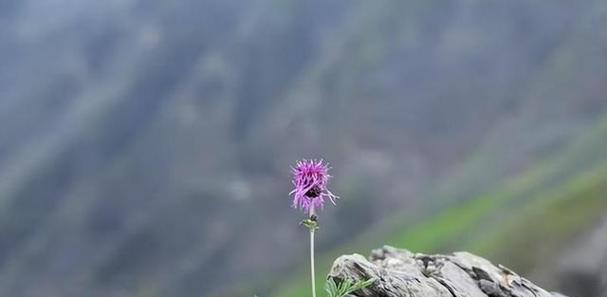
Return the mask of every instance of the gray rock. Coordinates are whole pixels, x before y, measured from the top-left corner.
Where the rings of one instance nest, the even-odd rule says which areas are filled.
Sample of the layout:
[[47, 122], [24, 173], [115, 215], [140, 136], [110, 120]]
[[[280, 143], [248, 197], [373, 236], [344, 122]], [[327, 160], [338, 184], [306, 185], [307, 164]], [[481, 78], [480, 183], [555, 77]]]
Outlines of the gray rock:
[[376, 279], [373, 285], [356, 293], [356, 296], [405, 297], [564, 297], [559, 293], [546, 291], [501, 265], [496, 266], [485, 259], [466, 252], [459, 252], [448, 255], [435, 255], [415, 254], [407, 250], [386, 246], [380, 249], [373, 250], [369, 259], [357, 254], [342, 256], [335, 260], [328, 277], [332, 278], [337, 282], [347, 279], [353, 281], [364, 280], [372, 278]]
[[[572, 243], [560, 257], [556, 268], [538, 273], [540, 276], [545, 275], [551, 276], [561, 288], [565, 292], [575, 296], [596, 296], [607, 297], [607, 215], [587, 232], [578, 236], [575, 242]], [[557, 270], [556, 277], [553, 273]]]

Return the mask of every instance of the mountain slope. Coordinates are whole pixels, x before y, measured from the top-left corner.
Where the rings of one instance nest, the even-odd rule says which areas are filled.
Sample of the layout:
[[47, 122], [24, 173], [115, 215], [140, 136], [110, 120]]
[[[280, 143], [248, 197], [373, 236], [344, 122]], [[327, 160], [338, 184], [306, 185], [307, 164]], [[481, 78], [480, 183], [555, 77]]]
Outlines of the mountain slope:
[[[549, 5], [520, 0], [503, 3], [431, 1], [248, 1], [238, 0], [178, 1], [34, 1], [8, 0], [0, 4], [0, 55], [4, 65], [0, 71], [0, 295], [111, 296], [183, 296], [219, 294], [226, 289], [261, 283], [253, 289], [266, 290], [282, 272], [291, 270], [307, 247], [300, 243], [299, 214], [289, 210], [289, 165], [301, 157], [326, 157], [334, 168], [333, 190], [345, 198], [337, 209], [328, 208], [321, 219], [326, 227], [319, 235], [319, 249], [326, 251], [340, 246], [366, 230], [379, 230], [375, 242], [389, 238], [406, 243], [420, 235], [401, 235], [399, 226], [417, 223], [423, 226], [422, 219], [440, 214], [469, 218], [455, 229], [464, 229], [497, 204], [483, 195], [498, 192], [497, 197], [522, 197], [572, 178], [598, 159], [571, 158], [560, 153], [576, 136], [591, 128], [606, 110], [602, 49], [606, 39], [603, 32], [605, 4], [600, 0], [581, 4], [555, 0]], [[556, 168], [536, 165], [548, 155], [569, 160]], [[515, 185], [526, 191], [504, 189], [504, 180], [523, 175]], [[424, 247], [434, 246], [435, 237], [419, 240]], [[447, 210], [460, 203], [471, 208]], [[590, 148], [603, 149], [601, 141]], [[252, 273], [263, 280], [250, 280]], [[582, 155], [599, 153], [588, 149]], [[469, 201], [479, 196], [479, 205]]]
[[[604, 152], [607, 148], [607, 118], [604, 118], [569, 145], [538, 164], [496, 187], [497, 191], [470, 198], [444, 210], [423, 216], [399, 217], [389, 220], [390, 224], [361, 240], [357, 240], [354, 246], [345, 246], [321, 256], [321, 263], [318, 279], [323, 279], [331, 259], [340, 254], [368, 248], [371, 242], [381, 242], [425, 253], [458, 250], [466, 250], [488, 256], [492, 260], [525, 273], [533, 272], [532, 277], [559, 286], [553, 280], [559, 277], [556, 268], [551, 264], [563, 254], [578, 235], [592, 228], [603, 217], [607, 215], [607, 187], [607, 156]], [[297, 279], [278, 292], [282, 296], [304, 296], [309, 293], [306, 283]], [[574, 295], [582, 293], [567, 287], [560, 287], [564, 293]], [[299, 274], [297, 278], [306, 278]]]

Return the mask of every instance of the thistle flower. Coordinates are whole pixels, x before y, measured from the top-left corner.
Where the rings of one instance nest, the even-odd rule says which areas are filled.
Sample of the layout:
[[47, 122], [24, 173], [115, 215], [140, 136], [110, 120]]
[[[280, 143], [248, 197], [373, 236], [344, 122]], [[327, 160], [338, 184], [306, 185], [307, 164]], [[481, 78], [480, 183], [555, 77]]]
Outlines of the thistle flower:
[[323, 208], [326, 199], [330, 200], [335, 205], [335, 199], [340, 198], [332, 193], [327, 189], [328, 182], [331, 176], [328, 173], [329, 169], [328, 165], [321, 160], [308, 160], [304, 159], [297, 162], [296, 167], [292, 168], [294, 177], [292, 182], [295, 187], [288, 195], [293, 195], [293, 207], [302, 209], [311, 216], [315, 215], [316, 210]]

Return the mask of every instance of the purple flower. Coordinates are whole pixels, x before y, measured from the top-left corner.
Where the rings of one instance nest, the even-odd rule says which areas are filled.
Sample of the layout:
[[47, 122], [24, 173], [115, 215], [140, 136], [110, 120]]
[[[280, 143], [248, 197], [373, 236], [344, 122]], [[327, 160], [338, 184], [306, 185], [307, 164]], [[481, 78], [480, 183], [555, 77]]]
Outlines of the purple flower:
[[288, 195], [293, 195], [293, 207], [302, 209], [311, 216], [315, 214], [316, 210], [320, 209], [324, 207], [326, 197], [335, 205], [335, 199], [340, 198], [330, 192], [327, 188], [328, 181], [331, 176], [328, 173], [329, 169], [328, 164], [323, 164], [323, 160], [308, 160], [304, 159], [297, 162], [296, 166], [293, 170], [294, 177], [292, 181], [295, 187]]

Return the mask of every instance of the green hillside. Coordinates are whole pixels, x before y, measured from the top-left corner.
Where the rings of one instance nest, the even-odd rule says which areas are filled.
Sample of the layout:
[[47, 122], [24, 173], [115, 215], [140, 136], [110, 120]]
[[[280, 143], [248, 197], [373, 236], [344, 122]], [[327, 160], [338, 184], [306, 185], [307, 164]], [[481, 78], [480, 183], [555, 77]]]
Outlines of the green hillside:
[[[566, 148], [501, 185], [498, 190], [473, 198], [413, 223], [410, 219], [401, 217], [390, 222], [402, 222], [385, 228], [391, 230], [380, 236], [366, 234], [352, 243], [325, 254], [319, 260], [317, 279], [323, 280], [334, 258], [343, 253], [357, 252], [366, 254], [370, 248], [386, 244], [426, 253], [442, 251], [466, 250], [480, 254], [521, 272], [527, 272], [538, 263], [548, 261], [557, 256], [563, 244], [577, 233], [591, 227], [598, 217], [607, 211], [607, 153], [607, 119], [604, 119]], [[308, 276], [300, 271], [294, 278], [278, 290], [276, 296], [309, 296]]]

